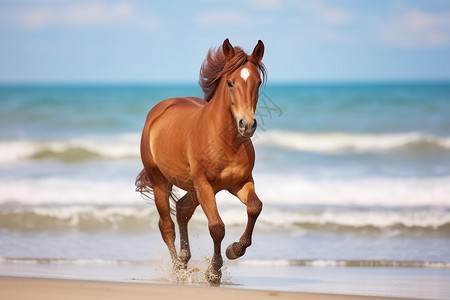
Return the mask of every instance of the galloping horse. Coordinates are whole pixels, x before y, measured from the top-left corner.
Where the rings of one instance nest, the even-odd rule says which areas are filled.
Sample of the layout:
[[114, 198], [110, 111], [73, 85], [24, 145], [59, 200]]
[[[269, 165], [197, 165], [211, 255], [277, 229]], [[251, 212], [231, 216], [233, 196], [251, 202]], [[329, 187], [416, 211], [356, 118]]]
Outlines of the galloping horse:
[[[152, 108], [147, 117], [141, 138], [141, 156], [144, 168], [136, 180], [136, 190], [148, 197], [153, 196], [160, 217], [159, 226], [163, 239], [169, 250], [174, 268], [186, 269], [191, 256], [188, 237], [187, 225], [199, 203], [208, 219], [208, 226], [214, 245], [214, 253], [205, 276], [209, 283], [220, 284], [223, 261], [221, 254], [221, 243], [225, 234], [225, 228], [218, 211], [215, 198], [217, 191], [226, 190], [238, 197], [247, 207], [248, 222], [245, 231], [238, 242], [232, 243], [226, 250], [226, 256], [232, 260], [242, 256], [251, 244], [254, 226], [262, 208], [262, 203], [256, 195], [252, 175], [255, 159], [255, 154], [251, 139], [257, 127], [255, 113], [261, 82], [266, 78], [266, 69], [261, 62], [264, 52], [264, 44], [259, 40], [251, 55], [247, 55], [241, 48], [232, 46], [227, 38], [217, 50], [210, 49], [201, 67], [199, 84], [204, 92], [204, 99], [191, 97], [166, 99]], [[178, 257], [175, 245], [175, 227], [171, 217], [171, 203], [173, 185], [188, 192], [180, 199], [176, 201], [176, 216], [180, 233], [180, 249]]]

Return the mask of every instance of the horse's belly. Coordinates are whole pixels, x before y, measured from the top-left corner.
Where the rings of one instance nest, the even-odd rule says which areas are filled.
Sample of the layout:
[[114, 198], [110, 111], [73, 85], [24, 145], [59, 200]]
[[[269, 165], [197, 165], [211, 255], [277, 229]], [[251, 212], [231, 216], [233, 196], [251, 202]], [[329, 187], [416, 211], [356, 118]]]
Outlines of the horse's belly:
[[188, 191], [194, 189], [194, 185], [190, 173], [186, 172], [180, 172], [176, 174], [171, 174], [173, 173], [167, 174], [167, 172], [163, 175], [167, 178], [170, 183], [186, 191]]

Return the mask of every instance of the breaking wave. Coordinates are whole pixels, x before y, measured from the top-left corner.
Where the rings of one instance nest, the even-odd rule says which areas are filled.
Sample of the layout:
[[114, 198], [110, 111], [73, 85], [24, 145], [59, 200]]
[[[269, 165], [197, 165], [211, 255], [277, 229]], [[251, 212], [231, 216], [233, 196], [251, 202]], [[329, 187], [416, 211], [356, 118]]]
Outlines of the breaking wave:
[[422, 268], [445, 269], [450, 269], [450, 262], [429, 261], [403, 261], [381, 260], [242, 260], [237, 263], [242, 265], [271, 266], [294, 266], [317, 267], [369, 267], [392, 268]]
[[[420, 206], [435, 206], [450, 207], [450, 177], [426, 178], [363, 178], [337, 179], [312, 179], [296, 174], [254, 173], [257, 194], [265, 204], [278, 205], [347, 205], [392, 207], [401, 206], [407, 207]], [[0, 180], [0, 204], [41, 205], [87, 205], [126, 205], [143, 203], [139, 194], [134, 191], [133, 179], [128, 180], [103, 178], [88, 179], [48, 177], [50, 178], [26, 179], [7, 179]], [[217, 195], [218, 203], [235, 204], [240, 201], [227, 192], [221, 192]], [[184, 192], [180, 191], [178, 195], [182, 196]]]
[[398, 149], [423, 151], [429, 149], [437, 149], [450, 150], [450, 137], [439, 137], [432, 135], [415, 132], [410, 133], [386, 134], [359, 134], [332, 132], [326, 133], [309, 133], [294, 131], [284, 131], [274, 130], [261, 133], [254, 140], [256, 144], [274, 146], [299, 151], [326, 153], [387, 151]]
[[[258, 220], [258, 229], [266, 232], [310, 230], [339, 232], [344, 231], [356, 232], [385, 231], [407, 232], [412, 229], [416, 232], [433, 232], [445, 235], [450, 235], [450, 210], [441, 208], [423, 208], [388, 210], [377, 208], [313, 208], [304, 207], [298, 208], [284, 208], [266, 207]], [[26, 207], [4, 208], [0, 209], [0, 228], [16, 231], [96, 231], [103, 230], [126, 231], [158, 231], [159, 216], [154, 206], [43, 206], [39, 207]], [[244, 228], [247, 221], [245, 207], [226, 207], [221, 210], [221, 217], [228, 228]], [[207, 229], [207, 220], [199, 208], [199, 213], [194, 214], [190, 226], [194, 231]]]
[[[263, 266], [286, 267], [292, 266], [309, 267], [360, 267], [383, 268], [419, 268], [442, 269], [450, 269], [450, 262], [440, 261], [415, 261], [393, 260], [294, 260], [248, 260], [245, 259], [236, 261], [228, 261], [227, 264], [231, 264], [257, 266]], [[63, 265], [143, 265], [160, 264], [160, 261], [124, 259], [82, 259], [60, 258], [55, 258], [11, 257], [0, 257], [0, 263], [17, 264], [40, 264]], [[201, 262], [193, 261], [194, 264], [198, 264]]]
[[0, 164], [13, 163], [22, 160], [35, 160], [52, 158], [67, 162], [75, 162], [83, 160], [99, 158], [112, 159], [139, 158], [140, 134], [130, 133], [126, 134], [107, 136], [89, 136], [77, 138], [54, 140], [22, 140], [0, 141]]
[[[341, 133], [309, 133], [294, 131], [282, 131], [275, 130], [259, 133], [253, 138], [255, 145], [271, 146], [289, 150], [335, 154], [359, 152], [372, 152], [397, 150], [423, 152], [439, 150], [444, 151], [450, 151], [450, 137], [440, 137], [416, 132], [397, 134], [363, 134]], [[93, 136], [56, 140], [32, 140], [26, 139], [22, 140], [0, 141], [0, 164], [12, 163], [23, 160], [55, 159], [65, 162], [75, 162], [90, 159], [116, 159], [139, 158], [140, 133], [129, 133], [109, 136]]]

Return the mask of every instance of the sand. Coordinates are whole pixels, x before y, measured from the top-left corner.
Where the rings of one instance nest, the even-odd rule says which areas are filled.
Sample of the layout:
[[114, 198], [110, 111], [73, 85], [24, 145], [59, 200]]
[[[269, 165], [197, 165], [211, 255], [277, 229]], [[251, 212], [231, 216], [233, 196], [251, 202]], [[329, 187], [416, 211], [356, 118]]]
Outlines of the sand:
[[143, 299], [147, 300], [152, 299], [170, 300], [189, 299], [208, 300], [212, 299], [217, 300], [246, 300], [253, 299], [264, 300], [268, 299], [273, 300], [293, 299], [314, 300], [327, 300], [348, 299], [352, 300], [389, 299], [399, 299], [397, 298], [386, 298], [376, 297], [298, 293], [270, 291], [245, 290], [241, 289], [217, 287], [206, 287], [162, 284], [136, 283], [107, 282], [91, 281], [46, 279], [19, 278], [6, 277], [0, 277], [0, 299], [32, 299], [41, 300], [62, 299], [66, 300], [77, 299], [104, 299], [113, 300], [117, 299], [138, 300]]

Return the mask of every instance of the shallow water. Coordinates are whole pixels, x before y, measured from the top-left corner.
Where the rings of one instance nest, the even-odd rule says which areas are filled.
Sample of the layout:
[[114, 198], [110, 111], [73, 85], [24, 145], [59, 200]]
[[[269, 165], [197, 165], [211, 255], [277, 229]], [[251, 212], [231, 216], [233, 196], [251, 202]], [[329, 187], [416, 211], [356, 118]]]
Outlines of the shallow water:
[[[332, 294], [382, 296], [399, 297], [413, 299], [450, 299], [450, 288], [447, 283], [450, 279], [450, 270], [437, 268], [361, 267], [313, 266], [288, 266], [281, 264], [251, 264], [235, 262], [225, 262], [222, 287], [277, 291], [306, 292]], [[171, 272], [169, 261], [162, 259], [158, 261], [149, 261], [136, 264], [123, 263], [121, 264], [80, 261], [76, 263], [65, 262], [53, 263], [35, 263], [13, 262], [0, 264], [0, 275], [30, 277], [125, 282], [131, 282], [209, 286], [204, 277], [207, 264], [207, 260], [193, 261], [191, 271], [175, 277]]]

